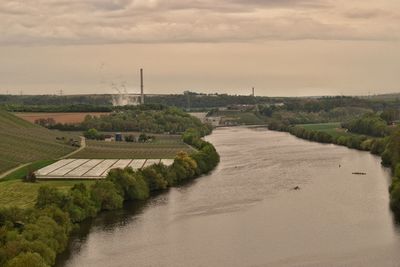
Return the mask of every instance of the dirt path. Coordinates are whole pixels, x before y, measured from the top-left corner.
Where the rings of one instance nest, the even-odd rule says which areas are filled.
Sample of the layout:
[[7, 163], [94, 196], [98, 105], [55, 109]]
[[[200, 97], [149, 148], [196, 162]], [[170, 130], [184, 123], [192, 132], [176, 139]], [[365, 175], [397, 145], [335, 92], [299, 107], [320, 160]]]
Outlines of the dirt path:
[[[64, 159], [74, 155], [82, 150], [86, 147], [86, 138], [81, 136], [81, 146], [76, 150], [58, 159]], [[5, 172], [1, 174], [0, 175], [0, 179], [2, 179], [12, 173], [33, 163], [34, 162], [29, 162], [24, 164], [23, 164], [16, 167]]]
[[64, 159], [74, 155], [75, 154], [79, 152], [85, 148], [86, 146], [86, 138], [82, 136], [80, 136], [81, 140], [81, 147], [80, 145], [79, 149], [76, 150], [58, 159]]

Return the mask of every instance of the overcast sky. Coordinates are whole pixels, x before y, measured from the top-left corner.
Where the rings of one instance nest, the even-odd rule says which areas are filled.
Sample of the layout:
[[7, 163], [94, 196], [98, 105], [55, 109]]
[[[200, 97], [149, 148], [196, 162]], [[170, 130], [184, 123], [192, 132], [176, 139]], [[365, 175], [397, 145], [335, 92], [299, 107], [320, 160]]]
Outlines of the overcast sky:
[[125, 88], [130, 92], [137, 92], [139, 88], [139, 67], [145, 68], [145, 89], [147, 93], [177, 93], [185, 90], [239, 94], [249, 94], [253, 85], [258, 95], [294, 95], [371, 94], [400, 91], [400, 0], [194, 0], [4, 0], [0, 0], [0, 93], [53, 94], [62, 90], [64, 94], [85, 93], [114, 93]]

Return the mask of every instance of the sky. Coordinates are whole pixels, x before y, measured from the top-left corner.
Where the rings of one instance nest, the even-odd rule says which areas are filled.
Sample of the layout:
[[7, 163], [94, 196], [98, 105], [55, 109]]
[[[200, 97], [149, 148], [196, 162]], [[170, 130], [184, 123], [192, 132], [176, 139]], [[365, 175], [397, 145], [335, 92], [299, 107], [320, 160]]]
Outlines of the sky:
[[137, 93], [140, 87], [139, 68], [145, 69], [145, 93], [180, 93], [186, 90], [208, 93], [250, 94], [253, 86], [257, 95], [274, 96], [335, 95], [361, 95], [400, 92], [400, 0], [392, 0], [192, 0], [0, 0], [0, 94], [77, 94], [130, 92]]

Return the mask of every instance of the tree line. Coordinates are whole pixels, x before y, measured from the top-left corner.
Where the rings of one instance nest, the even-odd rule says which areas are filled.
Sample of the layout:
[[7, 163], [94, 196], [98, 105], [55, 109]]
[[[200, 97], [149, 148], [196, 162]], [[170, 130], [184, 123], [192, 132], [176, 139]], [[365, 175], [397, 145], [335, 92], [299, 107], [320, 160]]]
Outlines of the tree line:
[[38, 267], [44, 267], [54, 265], [57, 254], [61, 252], [66, 248], [69, 236], [78, 223], [97, 214], [102, 211], [120, 209], [125, 201], [136, 201], [148, 199], [152, 194], [180, 184], [188, 180], [196, 178], [211, 171], [219, 163], [219, 155], [211, 143], [204, 141], [201, 137], [211, 131], [200, 128], [189, 128], [183, 135], [183, 140], [197, 150], [190, 154], [179, 152], [171, 166], [166, 166], [161, 163], [136, 171], [131, 168], [111, 170], [106, 179], [97, 181], [89, 187], [82, 183], [74, 185], [69, 191], [65, 193], [53, 187], [44, 186], [39, 189], [35, 207], [31, 209], [5, 208], [0, 209], [0, 266], [15, 267], [23, 266]]
[[86, 116], [84, 122], [77, 124], [56, 124], [49, 127], [50, 129], [69, 130], [81, 130], [85, 131], [91, 129], [95, 129], [102, 132], [117, 131], [128, 132], [130, 131], [152, 133], [160, 133], [181, 134], [190, 128], [202, 129], [201, 131], [208, 127], [202, 123], [199, 119], [194, 117], [187, 113], [177, 108], [172, 107], [168, 108], [165, 107], [158, 110], [149, 110], [141, 108], [138, 108], [130, 110], [122, 110], [105, 115], [97, 116]]

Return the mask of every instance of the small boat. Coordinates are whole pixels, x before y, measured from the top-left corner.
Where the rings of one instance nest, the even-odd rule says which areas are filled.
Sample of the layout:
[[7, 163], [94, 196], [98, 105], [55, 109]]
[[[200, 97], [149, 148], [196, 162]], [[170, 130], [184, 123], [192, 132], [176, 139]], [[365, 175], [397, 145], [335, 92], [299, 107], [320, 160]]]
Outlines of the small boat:
[[354, 172], [351, 174], [356, 175], [366, 175], [366, 173], [364, 172]]

